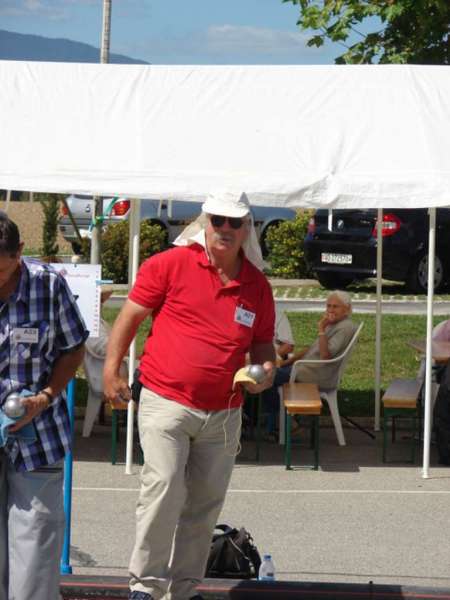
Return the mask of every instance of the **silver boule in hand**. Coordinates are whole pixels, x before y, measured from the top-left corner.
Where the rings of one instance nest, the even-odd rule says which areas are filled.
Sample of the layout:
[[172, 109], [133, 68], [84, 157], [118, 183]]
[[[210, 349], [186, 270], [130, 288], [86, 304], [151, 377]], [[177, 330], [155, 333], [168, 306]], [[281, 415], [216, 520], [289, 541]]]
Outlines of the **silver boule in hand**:
[[253, 379], [257, 384], [261, 383], [265, 378], [266, 376], [266, 372], [261, 364], [253, 364], [248, 366], [247, 371], [247, 375]]
[[9, 418], [16, 419], [23, 417], [26, 411], [26, 407], [22, 403], [22, 398], [19, 393], [12, 392], [7, 398], [2, 408], [3, 411]]

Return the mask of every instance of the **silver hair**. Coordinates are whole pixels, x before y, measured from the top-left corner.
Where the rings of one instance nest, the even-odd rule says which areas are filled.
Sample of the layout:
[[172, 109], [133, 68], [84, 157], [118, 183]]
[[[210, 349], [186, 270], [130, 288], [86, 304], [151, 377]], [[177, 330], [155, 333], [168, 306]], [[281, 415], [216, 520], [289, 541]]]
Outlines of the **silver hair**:
[[333, 297], [337, 298], [340, 302], [349, 308], [350, 312], [352, 308], [352, 304], [351, 297], [347, 292], [340, 290], [335, 290], [331, 292], [327, 295], [327, 300]]

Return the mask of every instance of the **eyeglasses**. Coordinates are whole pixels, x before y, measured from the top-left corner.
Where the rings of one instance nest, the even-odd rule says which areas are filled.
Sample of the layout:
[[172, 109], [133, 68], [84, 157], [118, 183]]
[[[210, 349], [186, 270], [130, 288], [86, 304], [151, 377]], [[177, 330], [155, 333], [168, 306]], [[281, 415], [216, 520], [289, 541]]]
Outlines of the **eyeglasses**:
[[227, 217], [220, 215], [210, 215], [209, 217], [211, 224], [215, 227], [222, 227], [227, 220], [229, 225], [232, 229], [237, 230], [241, 228], [244, 222], [244, 218], [231, 217]]

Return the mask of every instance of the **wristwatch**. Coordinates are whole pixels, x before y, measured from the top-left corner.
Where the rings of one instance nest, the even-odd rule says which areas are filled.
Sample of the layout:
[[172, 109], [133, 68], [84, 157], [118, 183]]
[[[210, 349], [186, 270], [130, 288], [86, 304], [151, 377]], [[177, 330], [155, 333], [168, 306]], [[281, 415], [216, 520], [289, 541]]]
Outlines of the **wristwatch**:
[[45, 390], [40, 390], [42, 391], [39, 391], [38, 395], [44, 395], [46, 396], [48, 400], [49, 406], [53, 403], [54, 398], [53, 395]]

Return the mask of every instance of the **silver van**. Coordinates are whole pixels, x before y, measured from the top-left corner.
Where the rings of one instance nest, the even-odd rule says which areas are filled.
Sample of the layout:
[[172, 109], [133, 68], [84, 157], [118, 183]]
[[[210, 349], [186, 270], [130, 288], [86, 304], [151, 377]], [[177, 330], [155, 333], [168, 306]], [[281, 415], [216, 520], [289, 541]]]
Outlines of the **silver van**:
[[[142, 199], [141, 204], [141, 220], [149, 220], [153, 223], [158, 224], [167, 232], [168, 240], [170, 244], [184, 228], [190, 222], [198, 216], [201, 210], [201, 202], [180, 201], [174, 200], [170, 202], [161, 200]], [[295, 211], [287, 208], [259, 206], [251, 208], [259, 240], [264, 254], [267, 254], [266, 235], [270, 228], [285, 220], [293, 219], [296, 215]], [[70, 195], [65, 199], [82, 237], [91, 237], [89, 228], [91, 224], [94, 204], [92, 196], [78, 195]], [[110, 208], [113, 198], [103, 198], [103, 214], [107, 213], [104, 223], [105, 226], [125, 220], [129, 218], [131, 203], [129, 199], [121, 198]], [[64, 205], [59, 221], [59, 229], [64, 238], [71, 243], [75, 253], [80, 251], [79, 241], [67, 211]]]

